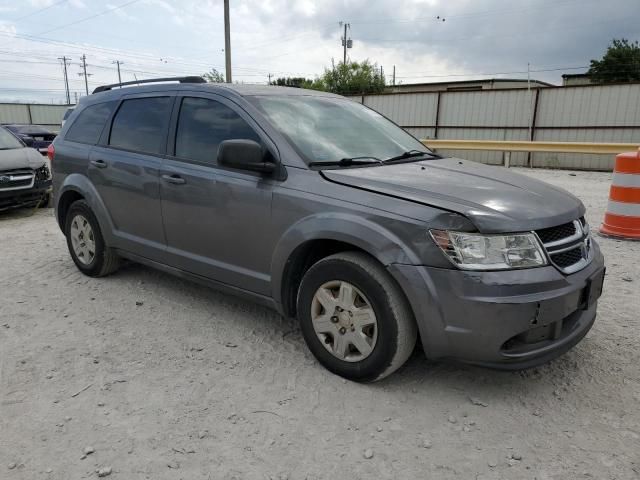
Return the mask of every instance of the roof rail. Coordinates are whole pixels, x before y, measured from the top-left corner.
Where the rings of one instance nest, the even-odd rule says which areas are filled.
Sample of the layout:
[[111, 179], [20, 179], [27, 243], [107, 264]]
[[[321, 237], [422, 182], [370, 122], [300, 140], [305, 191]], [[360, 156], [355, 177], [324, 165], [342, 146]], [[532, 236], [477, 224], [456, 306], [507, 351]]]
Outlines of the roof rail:
[[176, 81], [182, 83], [206, 83], [205, 79], [199, 76], [186, 76], [184, 77], [170, 77], [150, 79], [131, 81], [100, 86], [94, 89], [92, 93], [95, 94], [100, 92], [112, 90], [113, 88], [132, 85], [139, 85], [143, 84], [165, 82], [172, 81]]

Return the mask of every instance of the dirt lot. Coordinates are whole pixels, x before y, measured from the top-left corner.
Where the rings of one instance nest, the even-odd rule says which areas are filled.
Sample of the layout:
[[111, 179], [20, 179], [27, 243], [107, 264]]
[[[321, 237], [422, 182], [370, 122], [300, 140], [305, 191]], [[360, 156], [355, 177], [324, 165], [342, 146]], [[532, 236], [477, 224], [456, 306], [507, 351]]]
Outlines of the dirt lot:
[[[0, 215], [0, 479], [76, 479], [97, 477], [96, 469], [111, 468], [110, 479], [344, 479], [348, 478], [575, 479], [640, 479], [640, 244], [599, 238], [607, 259], [608, 275], [596, 325], [586, 339], [570, 353], [548, 365], [531, 371], [510, 373], [431, 362], [417, 351], [404, 369], [378, 384], [360, 385], [344, 381], [319, 367], [307, 350], [296, 326], [266, 309], [134, 264], [106, 279], [82, 277], [72, 263], [51, 211], [41, 210], [28, 217], [29, 211]], [[606, 203], [611, 174], [521, 170], [527, 174], [567, 188], [585, 201], [592, 229], [600, 224]], [[96, 450], [83, 458], [86, 446]]]

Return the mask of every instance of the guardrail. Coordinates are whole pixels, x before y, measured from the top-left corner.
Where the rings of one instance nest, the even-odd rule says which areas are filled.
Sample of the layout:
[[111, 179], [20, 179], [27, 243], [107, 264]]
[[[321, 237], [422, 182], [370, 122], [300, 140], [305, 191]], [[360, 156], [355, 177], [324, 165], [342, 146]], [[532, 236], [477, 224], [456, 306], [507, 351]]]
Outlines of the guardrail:
[[640, 144], [632, 143], [602, 143], [580, 142], [551, 142], [529, 141], [504, 141], [482, 140], [457, 140], [425, 139], [421, 142], [432, 149], [478, 150], [491, 151], [500, 151], [504, 152], [504, 166], [509, 168], [511, 152], [544, 152], [567, 153], [598, 154], [617, 154], [632, 151], [636, 151], [640, 148]]

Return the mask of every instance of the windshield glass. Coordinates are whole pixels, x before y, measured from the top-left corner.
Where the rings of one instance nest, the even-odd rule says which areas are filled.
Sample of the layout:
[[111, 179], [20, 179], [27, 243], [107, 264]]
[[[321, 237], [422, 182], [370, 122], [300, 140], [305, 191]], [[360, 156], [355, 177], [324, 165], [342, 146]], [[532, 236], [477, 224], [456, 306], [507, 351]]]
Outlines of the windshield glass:
[[373, 157], [384, 160], [414, 150], [431, 153], [424, 145], [400, 128], [379, 114], [355, 102], [346, 99], [314, 96], [257, 96], [249, 98], [267, 117], [278, 130], [288, 139], [307, 162], [338, 161], [345, 158], [364, 157]]
[[0, 127], [0, 150], [23, 148], [22, 143], [12, 134], [5, 129]]

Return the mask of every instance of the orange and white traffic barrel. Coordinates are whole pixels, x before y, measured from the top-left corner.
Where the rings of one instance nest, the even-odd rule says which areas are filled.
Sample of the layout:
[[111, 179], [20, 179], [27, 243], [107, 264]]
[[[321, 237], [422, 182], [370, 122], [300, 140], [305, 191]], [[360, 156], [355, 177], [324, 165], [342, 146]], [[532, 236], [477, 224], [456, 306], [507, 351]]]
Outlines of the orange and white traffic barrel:
[[624, 153], [617, 155], [609, 197], [608, 205], [603, 224], [600, 229], [601, 234], [618, 238], [640, 240], [640, 148], [638, 152]]

